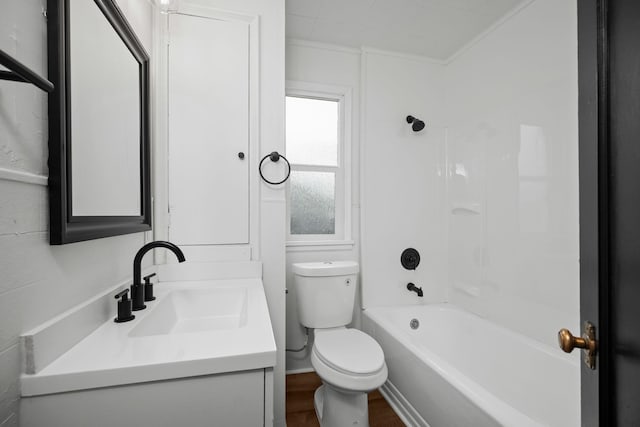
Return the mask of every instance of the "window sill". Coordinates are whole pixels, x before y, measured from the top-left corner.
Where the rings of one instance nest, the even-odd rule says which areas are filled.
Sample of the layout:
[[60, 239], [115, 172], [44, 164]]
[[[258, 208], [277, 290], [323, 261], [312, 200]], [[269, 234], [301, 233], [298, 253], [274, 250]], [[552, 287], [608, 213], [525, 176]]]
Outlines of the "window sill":
[[286, 248], [287, 252], [304, 251], [319, 251], [342, 250], [350, 250], [355, 246], [355, 241], [351, 240], [328, 240], [324, 241], [286, 241]]

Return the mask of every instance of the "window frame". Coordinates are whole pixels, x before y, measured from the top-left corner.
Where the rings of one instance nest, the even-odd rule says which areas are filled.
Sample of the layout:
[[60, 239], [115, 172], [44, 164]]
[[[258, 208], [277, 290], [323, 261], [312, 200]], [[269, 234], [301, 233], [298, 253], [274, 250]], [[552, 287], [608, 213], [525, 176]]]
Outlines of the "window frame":
[[286, 245], [290, 247], [352, 245], [351, 234], [351, 148], [352, 126], [352, 94], [351, 88], [298, 81], [288, 81], [286, 83], [286, 97], [294, 97], [333, 101], [338, 102], [338, 131], [337, 166], [328, 166], [291, 163], [291, 171], [330, 172], [335, 173], [335, 234], [291, 234], [291, 205], [290, 182], [286, 186]]

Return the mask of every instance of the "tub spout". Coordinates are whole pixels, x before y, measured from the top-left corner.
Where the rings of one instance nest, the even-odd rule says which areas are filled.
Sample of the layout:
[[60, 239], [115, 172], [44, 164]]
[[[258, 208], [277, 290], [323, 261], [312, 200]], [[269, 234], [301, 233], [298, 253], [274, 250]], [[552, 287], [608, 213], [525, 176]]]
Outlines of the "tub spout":
[[419, 297], [423, 297], [423, 293], [422, 288], [417, 287], [414, 283], [408, 283], [407, 285], [407, 289], [410, 291], [416, 292], [418, 296]]

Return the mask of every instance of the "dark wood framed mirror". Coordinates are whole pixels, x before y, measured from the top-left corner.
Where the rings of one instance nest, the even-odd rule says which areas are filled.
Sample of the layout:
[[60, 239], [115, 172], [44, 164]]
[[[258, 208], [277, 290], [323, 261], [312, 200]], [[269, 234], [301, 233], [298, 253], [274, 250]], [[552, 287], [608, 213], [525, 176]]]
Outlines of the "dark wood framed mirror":
[[49, 95], [49, 162], [50, 243], [55, 245], [151, 230], [149, 75], [149, 57], [140, 41], [114, 0], [48, 0], [48, 74], [56, 89]]

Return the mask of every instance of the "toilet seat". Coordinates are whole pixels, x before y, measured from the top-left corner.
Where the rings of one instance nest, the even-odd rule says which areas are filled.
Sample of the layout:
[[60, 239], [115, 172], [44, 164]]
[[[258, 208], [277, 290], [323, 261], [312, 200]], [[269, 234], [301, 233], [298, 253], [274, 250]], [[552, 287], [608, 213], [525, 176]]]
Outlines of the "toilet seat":
[[355, 329], [339, 328], [341, 329], [315, 330], [314, 350], [317, 352], [317, 356], [325, 363], [331, 367], [346, 374], [357, 375], [363, 375], [372, 374], [378, 372], [384, 364], [384, 354], [379, 344], [371, 337], [362, 331]]
[[381, 386], [386, 380], [388, 372], [384, 359], [384, 354], [380, 346], [373, 338], [359, 330], [342, 328], [338, 329], [315, 330], [315, 340], [311, 354], [311, 362], [318, 375], [329, 384], [347, 391], [371, 391]]

